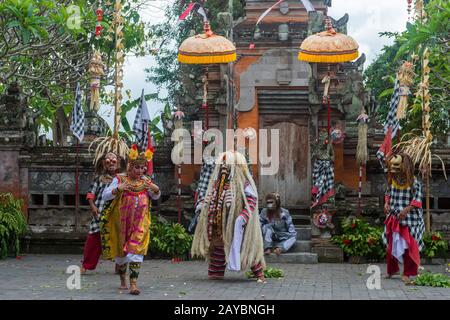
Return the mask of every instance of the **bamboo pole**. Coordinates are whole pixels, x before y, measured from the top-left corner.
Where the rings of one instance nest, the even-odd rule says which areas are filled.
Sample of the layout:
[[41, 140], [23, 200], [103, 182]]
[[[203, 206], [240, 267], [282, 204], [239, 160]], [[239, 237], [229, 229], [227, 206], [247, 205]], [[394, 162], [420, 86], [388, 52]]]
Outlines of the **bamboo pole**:
[[116, 0], [114, 10], [115, 8], [114, 19], [114, 29], [116, 49], [115, 74], [114, 78], [115, 84], [114, 107], [114, 129], [113, 136], [116, 141], [118, 141], [119, 135], [121, 109], [122, 95], [121, 91], [123, 86], [122, 80], [123, 78], [123, 70], [122, 70], [124, 58], [123, 49], [123, 34], [122, 30], [123, 26], [121, 12], [121, 6], [122, 8], [121, 0]]

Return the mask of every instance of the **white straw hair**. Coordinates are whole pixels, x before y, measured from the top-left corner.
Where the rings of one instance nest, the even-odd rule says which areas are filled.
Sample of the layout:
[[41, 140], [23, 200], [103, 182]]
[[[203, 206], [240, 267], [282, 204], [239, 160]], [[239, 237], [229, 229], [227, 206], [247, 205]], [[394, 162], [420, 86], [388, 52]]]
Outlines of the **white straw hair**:
[[209, 259], [210, 242], [208, 236], [208, 219], [209, 209], [214, 191], [213, 189], [220, 175], [221, 167], [223, 164], [230, 165], [230, 186], [229, 190], [232, 200], [230, 209], [225, 206], [222, 212], [222, 233], [225, 256], [227, 262], [234, 234], [234, 227], [236, 220], [242, 212], [244, 206], [250, 214], [250, 218], [245, 227], [243, 240], [241, 250], [241, 268], [244, 270], [260, 262], [265, 267], [263, 243], [258, 211], [258, 197], [256, 200], [256, 206], [252, 212], [245, 195], [245, 183], [248, 182], [254, 191], [257, 197], [257, 188], [248, 168], [245, 157], [241, 153], [234, 151], [228, 151], [220, 154], [216, 160], [216, 164], [210, 179], [201, 211], [198, 224], [195, 232], [190, 255], [203, 257]]

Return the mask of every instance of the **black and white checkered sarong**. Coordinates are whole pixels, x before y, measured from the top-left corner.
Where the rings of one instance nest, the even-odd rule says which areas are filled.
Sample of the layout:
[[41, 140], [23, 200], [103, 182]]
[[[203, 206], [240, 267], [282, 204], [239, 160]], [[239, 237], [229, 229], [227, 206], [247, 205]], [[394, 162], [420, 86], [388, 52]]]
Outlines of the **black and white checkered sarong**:
[[323, 160], [317, 159], [315, 162], [313, 172], [313, 188], [312, 193], [315, 197], [312, 207], [313, 206], [321, 204], [327, 200], [330, 196], [334, 195], [334, 171], [332, 163], [330, 160]]
[[[423, 192], [422, 189], [422, 184], [416, 177], [412, 187], [402, 187], [398, 186], [394, 183], [389, 187], [386, 194], [389, 198], [389, 202], [391, 210], [389, 214], [397, 216], [405, 208], [413, 203], [421, 205], [422, 203]], [[399, 222], [400, 225], [407, 226], [411, 235], [417, 242], [420, 251], [424, 247], [423, 236], [425, 230], [425, 226], [423, 218], [423, 209], [415, 207], [407, 214], [405, 219]], [[386, 229], [383, 237], [383, 241], [387, 246]]]

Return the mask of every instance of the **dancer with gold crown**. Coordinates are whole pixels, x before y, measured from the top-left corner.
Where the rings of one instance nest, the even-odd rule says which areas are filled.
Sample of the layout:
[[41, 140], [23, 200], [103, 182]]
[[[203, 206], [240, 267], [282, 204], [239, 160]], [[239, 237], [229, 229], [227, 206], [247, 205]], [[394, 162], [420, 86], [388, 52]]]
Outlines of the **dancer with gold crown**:
[[127, 173], [116, 175], [111, 184], [103, 193], [103, 197], [106, 201], [114, 199], [109, 207], [105, 209], [102, 221], [102, 236], [103, 256], [108, 259], [114, 259], [118, 268], [121, 284], [119, 289], [126, 290], [126, 271], [129, 263], [130, 294], [138, 295], [140, 291], [137, 287], [137, 281], [141, 264], [147, 252], [150, 238], [150, 215], [151, 199], [158, 199], [161, 193], [158, 186], [154, 184], [150, 178], [144, 174], [147, 168], [147, 164], [152, 158], [153, 154], [151, 150], [139, 153], [135, 144], [129, 151]]

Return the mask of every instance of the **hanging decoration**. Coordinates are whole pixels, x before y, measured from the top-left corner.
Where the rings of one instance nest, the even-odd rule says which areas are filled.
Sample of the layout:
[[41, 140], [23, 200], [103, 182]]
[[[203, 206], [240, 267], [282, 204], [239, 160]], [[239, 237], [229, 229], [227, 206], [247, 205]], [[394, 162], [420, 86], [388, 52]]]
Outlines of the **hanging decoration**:
[[114, 34], [115, 44], [115, 67], [114, 82], [115, 86], [114, 99], [114, 128], [112, 136], [100, 137], [94, 140], [91, 144], [89, 148], [94, 144], [98, 144], [97, 145], [94, 157], [94, 164], [96, 164], [106, 152], [113, 152], [120, 156], [123, 159], [127, 159], [129, 149], [125, 141], [119, 137], [119, 132], [121, 112], [123, 80], [123, 66], [125, 58], [123, 39], [123, 26], [124, 20], [121, 14], [122, 6], [121, 0], [116, 0], [114, 6], [113, 20], [110, 32]]
[[339, 122], [331, 129], [330, 138], [331, 142], [334, 144], [342, 144], [346, 136], [346, 134], [344, 131], [340, 122]]
[[95, 30], [95, 37], [97, 40], [100, 39], [101, 33], [101, 31], [103, 28], [101, 24], [103, 15], [103, 10], [101, 6], [101, 1], [99, 1], [99, 6], [96, 10], [97, 22]]
[[362, 199], [362, 184], [363, 170], [368, 160], [367, 135], [369, 118], [365, 111], [363, 106], [361, 113], [357, 118], [358, 128], [358, 139], [356, 155], [356, 161], [359, 167], [358, 192], [358, 211], [360, 216], [362, 213], [362, 205], [361, 207]]
[[313, 220], [312, 218], [313, 223], [317, 228], [322, 229], [328, 228], [330, 229], [334, 229], [334, 225], [332, 222], [332, 217], [333, 215], [325, 209], [323, 209], [313, 214]]
[[408, 16], [408, 20], [410, 19], [410, 15], [412, 10], [412, 0], [407, 0], [407, 8]]
[[[181, 163], [177, 165], [177, 199], [178, 219], [178, 223], [181, 223], [182, 207], [181, 193], [182, 189], [182, 167]], [[183, 112], [179, 109], [174, 113], [174, 124], [175, 130], [184, 128], [183, 127], [183, 119], [185, 116]], [[183, 147], [180, 152], [182, 155], [183, 151]]]
[[405, 62], [400, 68], [397, 74], [397, 76], [399, 83], [399, 100], [397, 110], [397, 119], [402, 119], [406, 116], [406, 112], [408, 107], [408, 96], [411, 94], [410, 87], [413, 83], [414, 77], [414, 67], [413, 63], [409, 62]]
[[358, 139], [356, 155], [356, 160], [358, 165], [362, 166], [366, 164], [368, 160], [367, 136], [368, 128], [369, 118], [364, 108], [363, 108], [360, 114], [357, 119], [358, 127]]
[[95, 49], [91, 60], [88, 67], [88, 72], [90, 76], [90, 87], [91, 89], [90, 108], [91, 111], [98, 112], [100, 105], [99, 101], [100, 97], [100, 81], [102, 76], [104, 76], [104, 65], [102, 61], [101, 53]]

